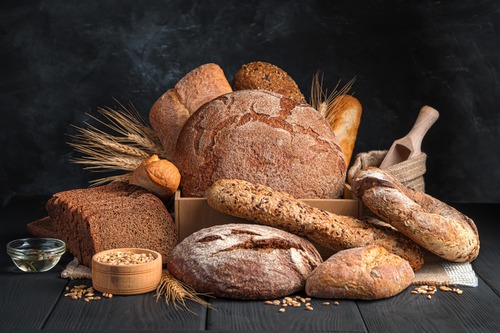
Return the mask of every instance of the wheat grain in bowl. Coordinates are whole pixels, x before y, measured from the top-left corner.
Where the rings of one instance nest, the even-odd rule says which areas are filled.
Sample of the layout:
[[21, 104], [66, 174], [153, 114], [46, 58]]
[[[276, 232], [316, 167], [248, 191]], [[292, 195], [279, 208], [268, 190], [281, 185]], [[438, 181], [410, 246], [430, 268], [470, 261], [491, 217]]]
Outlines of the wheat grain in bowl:
[[162, 257], [160, 253], [149, 249], [137, 248], [120, 248], [103, 251], [94, 255], [92, 259], [92, 282], [95, 290], [116, 295], [127, 295], [147, 293], [156, 289], [160, 283], [162, 272]]
[[99, 262], [108, 264], [117, 265], [134, 265], [147, 263], [153, 261], [155, 258], [153, 254], [149, 252], [120, 251], [115, 251], [107, 252], [100, 256], [96, 256], [95, 260]]

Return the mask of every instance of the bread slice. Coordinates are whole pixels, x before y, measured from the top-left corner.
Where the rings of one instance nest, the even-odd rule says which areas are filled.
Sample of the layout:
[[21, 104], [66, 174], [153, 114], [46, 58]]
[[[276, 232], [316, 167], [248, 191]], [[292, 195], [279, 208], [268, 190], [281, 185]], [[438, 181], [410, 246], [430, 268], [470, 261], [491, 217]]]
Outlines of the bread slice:
[[34, 237], [60, 238], [58, 234], [55, 230], [53, 226], [53, 221], [47, 216], [27, 224], [27, 229], [30, 235]]
[[106, 185], [85, 189], [75, 189], [54, 194], [47, 202], [46, 208], [54, 230], [59, 237], [66, 242], [68, 250], [83, 264], [90, 268], [92, 257], [95, 253], [112, 248], [131, 247], [146, 248], [157, 251], [161, 254], [165, 263], [171, 251], [178, 241], [175, 223], [161, 200], [154, 195], [139, 187], [121, 182], [116, 182]]

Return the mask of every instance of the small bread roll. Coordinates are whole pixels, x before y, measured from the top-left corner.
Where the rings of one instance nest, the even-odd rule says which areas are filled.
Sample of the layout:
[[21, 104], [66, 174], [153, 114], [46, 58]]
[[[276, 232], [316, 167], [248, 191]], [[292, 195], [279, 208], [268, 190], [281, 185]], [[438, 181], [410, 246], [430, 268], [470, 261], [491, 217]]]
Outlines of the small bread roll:
[[256, 61], [244, 65], [236, 72], [233, 82], [234, 90], [265, 90], [277, 93], [294, 100], [301, 104], [305, 104], [306, 100], [295, 81], [282, 69], [272, 64], [264, 62]]
[[371, 245], [369, 246], [349, 249], [338, 252], [314, 269], [306, 281], [305, 291], [308, 296], [313, 297], [335, 299], [355, 299], [370, 300], [391, 297], [406, 289], [413, 281], [414, 273], [408, 262], [400, 257], [389, 252], [381, 246]]
[[327, 118], [339, 142], [345, 158], [347, 167], [349, 166], [356, 140], [362, 113], [362, 106], [358, 99], [350, 95], [341, 95], [336, 97], [332, 103], [333, 110], [328, 113]]
[[181, 177], [179, 171], [175, 165], [167, 160], [161, 160], [157, 155], [153, 155], [147, 159], [133, 172], [130, 180], [130, 184], [136, 185], [144, 188], [157, 196], [161, 199], [165, 200], [171, 197], [176, 191], [178, 189]]
[[163, 147], [171, 159], [174, 155], [178, 136], [186, 120], [202, 105], [217, 97], [233, 91], [222, 70], [217, 64], [209, 63], [196, 68], [184, 76], [174, 87], [163, 94], [154, 104], [149, 113], [149, 119], [152, 126], [158, 136]]

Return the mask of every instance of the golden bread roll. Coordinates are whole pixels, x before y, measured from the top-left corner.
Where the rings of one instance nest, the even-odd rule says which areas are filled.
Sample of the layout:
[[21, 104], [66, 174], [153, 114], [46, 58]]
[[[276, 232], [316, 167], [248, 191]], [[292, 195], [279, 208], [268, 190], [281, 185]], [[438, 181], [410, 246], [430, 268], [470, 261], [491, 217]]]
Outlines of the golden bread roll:
[[235, 90], [265, 90], [277, 93], [294, 100], [301, 104], [305, 104], [306, 100], [295, 81], [282, 69], [272, 64], [266, 62], [256, 61], [244, 65], [236, 72], [233, 82], [233, 86]]
[[153, 155], [147, 159], [133, 172], [130, 180], [130, 184], [139, 186], [149, 191], [162, 199], [167, 199], [176, 192], [179, 186], [181, 177], [179, 171], [175, 165], [167, 160], [162, 160], [157, 155]]

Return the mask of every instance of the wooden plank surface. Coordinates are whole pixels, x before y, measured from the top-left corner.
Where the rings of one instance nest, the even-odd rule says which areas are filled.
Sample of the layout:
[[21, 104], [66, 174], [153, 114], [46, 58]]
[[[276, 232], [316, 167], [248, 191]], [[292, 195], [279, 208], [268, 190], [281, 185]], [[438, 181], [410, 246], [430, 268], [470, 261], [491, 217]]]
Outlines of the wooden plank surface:
[[[157, 301], [153, 291], [147, 294], [122, 296], [116, 295], [111, 298], [103, 298], [97, 301], [86, 302], [82, 299], [74, 300], [69, 297], [61, 297], [46, 323], [43, 329], [66, 330], [137, 330], [141, 331], [148, 330], [205, 330], [206, 308], [196, 303], [188, 303], [190, 311], [175, 309], [172, 304], [168, 305], [161, 299]], [[69, 287], [82, 284], [91, 285], [89, 280], [75, 280], [70, 283]]]
[[[213, 311], [194, 303], [188, 303], [195, 314], [183, 310], [179, 311], [161, 301], [157, 303], [153, 293], [133, 296], [119, 296], [94, 302], [75, 301], [63, 296], [65, 287], [90, 281], [69, 281], [59, 277], [62, 267], [72, 257], [67, 254], [55, 269], [47, 273], [27, 274], [17, 270], [3, 250], [0, 254], [0, 283], [2, 290], [0, 297], [0, 331], [36, 330], [57, 331], [92, 330], [189, 331], [207, 330], [226, 331], [274, 331], [387, 332], [500, 332], [500, 270], [499, 226], [493, 211], [499, 205], [457, 205], [458, 209], [474, 219], [478, 225], [481, 239], [481, 253], [473, 266], [480, 279], [478, 288], [462, 287], [463, 295], [439, 292], [429, 300], [422, 296], [410, 294], [411, 287], [396, 297], [377, 301], [350, 301], [340, 300], [340, 305], [322, 306], [323, 300], [314, 299], [310, 302], [315, 310], [289, 308], [283, 313], [278, 312], [279, 307], [265, 305], [263, 301], [235, 301], [224, 299], [212, 299]], [[44, 213], [44, 200], [32, 199], [0, 209], [0, 221], [2, 228], [0, 238], [3, 249], [9, 240], [28, 235], [24, 225]]]
[[29, 329], [41, 329], [58, 301], [61, 292], [67, 284], [67, 280], [58, 278], [59, 272], [53, 271], [42, 273], [24, 273], [18, 270], [12, 265], [4, 269], [4, 265], [0, 274], [0, 284], [1, 288], [0, 297], [0, 331], [13, 331]]
[[385, 300], [357, 302], [363, 318], [369, 332], [448, 332], [452, 333], [467, 332], [500, 332], [500, 301], [494, 292], [480, 279], [478, 288], [470, 287], [461, 287], [464, 293], [460, 295], [450, 292], [438, 292], [429, 299], [424, 295], [410, 294], [411, 288], [396, 296]]
[[314, 299], [310, 302], [314, 310], [310, 311], [306, 310], [304, 304], [299, 308], [287, 307], [284, 313], [279, 312], [281, 306], [267, 305], [262, 301], [236, 301], [221, 299], [216, 299], [212, 301], [214, 309], [208, 313], [207, 330], [230, 331], [299, 331], [306, 332], [310, 331], [347, 332], [367, 332], [358, 309], [354, 301], [339, 301], [339, 305], [333, 305], [331, 301], [329, 306], [323, 305], [324, 300]]
[[472, 264], [474, 270], [495, 293], [500, 297], [500, 225], [497, 218], [498, 214], [496, 207], [499, 205], [485, 204], [480, 205], [460, 205], [461, 210], [478, 223], [478, 229], [480, 240], [480, 253], [478, 257]]

